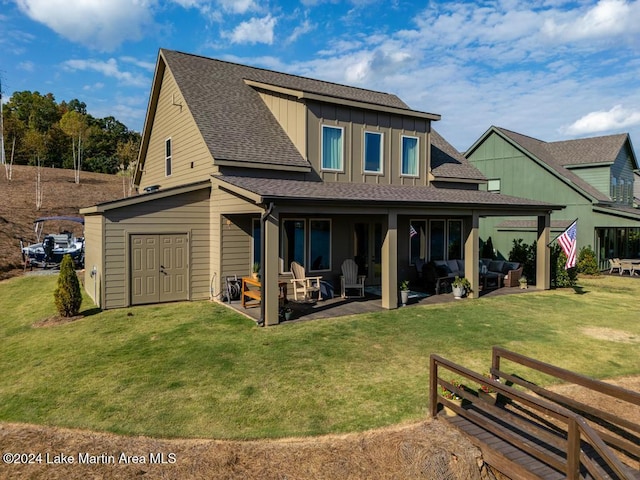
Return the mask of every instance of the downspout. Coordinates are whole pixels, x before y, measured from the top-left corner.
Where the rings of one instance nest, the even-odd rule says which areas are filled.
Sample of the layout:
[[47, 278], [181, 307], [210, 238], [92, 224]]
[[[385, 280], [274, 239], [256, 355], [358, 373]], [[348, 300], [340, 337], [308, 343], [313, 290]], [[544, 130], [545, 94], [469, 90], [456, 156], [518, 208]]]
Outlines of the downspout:
[[[268, 207], [265, 211], [261, 216], [260, 222], [261, 232], [260, 231], [261, 239], [260, 254], [261, 264], [264, 265], [264, 261], [266, 256], [266, 248], [265, 243], [266, 233], [266, 229], [265, 227], [267, 219], [272, 212], [274, 207], [274, 203], [270, 202]], [[261, 297], [260, 310], [260, 318], [258, 321], [258, 326], [265, 326], [265, 308], [264, 285], [264, 279], [261, 280], [260, 293]], [[262, 272], [263, 278], [264, 278], [264, 270]]]

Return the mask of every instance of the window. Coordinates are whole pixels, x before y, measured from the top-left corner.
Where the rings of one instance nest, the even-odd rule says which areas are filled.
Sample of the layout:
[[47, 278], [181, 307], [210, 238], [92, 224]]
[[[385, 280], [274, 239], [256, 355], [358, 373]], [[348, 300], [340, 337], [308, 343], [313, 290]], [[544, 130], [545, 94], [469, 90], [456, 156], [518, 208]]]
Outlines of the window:
[[172, 142], [171, 138], [165, 140], [165, 175], [167, 176], [171, 176], [172, 172]]
[[426, 246], [426, 238], [427, 224], [425, 220], [411, 220], [409, 233], [410, 241], [410, 263], [415, 264], [416, 260], [420, 259], [425, 260], [427, 257]]
[[448, 247], [448, 259], [462, 259], [463, 257], [462, 220], [448, 220], [448, 237], [447, 241]]
[[327, 219], [314, 219], [309, 221], [309, 228], [310, 232], [309, 243], [309, 271], [322, 271], [331, 269], [331, 221]]
[[252, 243], [253, 253], [252, 257], [253, 259], [252, 263], [255, 264], [255, 263], [262, 264], [261, 259], [261, 243], [262, 239], [261, 234], [261, 226], [260, 219], [253, 219], [252, 226]]
[[382, 160], [383, 156], [382, 141], [382, 134], [374, 132], [364, 132], [364, 171], [368, 173], [382, 173]]
[[402, 136], [401, 169], [401, 174], [408, 176], [418, 176], [419, 172], [418, 165], [418, 138], [414, 137]]
[[444, 220], [431, 220], [429, 224], [430, 229], [429, 236], [429, 256], [430, 260], [445, 260], [445, 236], [446, 232]]
[[322, 125], [321, 158], [321, 168], [324, 170], [339, 171], [343, 171], [343, 129], [339, 127], [333, 127]]
[[487, 191], [493, 193], [500, 193], [501, 187], [501, 183], [500, 179], [489, 179], [487, 185]]
[[295, 261], [305, 266], [305, 221], [302, 219], [287, 219], [283, 220], [282, 233], [282, 247], [283, 271], [289, 271], [291, 262]]

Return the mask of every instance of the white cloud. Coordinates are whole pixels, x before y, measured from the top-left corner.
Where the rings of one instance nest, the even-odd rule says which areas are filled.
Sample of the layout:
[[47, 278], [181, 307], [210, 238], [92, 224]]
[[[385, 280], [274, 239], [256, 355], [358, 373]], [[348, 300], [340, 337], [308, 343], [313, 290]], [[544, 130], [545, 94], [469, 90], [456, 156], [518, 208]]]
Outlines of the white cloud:
[[294, 28], [293, 32], [287, 39], [286, 43], [292, 43], [296, 41], [299, 37], [308, 33], [315, 30], [316, 26], [311, 23], [307, 18], [301, 24]]
[[107, 51], [113, 50], [126, 40], [137, 40], [143, 37], [145, 27], [151, 22], [152, 14], [152, 7], [156, 4], [155, 0], [111, 0], [107, 1], [95, 0], [16, 0], [18, 7], [33, 20], [44, 24], [60, 35], [70, 40], [98, 50]]
[[147, 87], [149, 83], [149, 79], [144, 76], [120, 70], [117, 61], [111, 57], [108, 61], [86, 60], [69, 60], [64, 62], [63, 65], [66, 69], [73, 71], [79, 70], [82, 71], [92, 71], [100, 73], [108, 77], [114, 78], [124, 85], [139, 87]]
[[559, 20], [552, 18], [547, 19], [543, 25], [542, 32], [549, 37], [569, 41], [616, 37], [640, 32], [640, 28], [638, 24], [637, 19], [640, 14], [640, 6], [638, 2], [627, 2], [623, 0], [601, 0], [594, 6], [584, 12], [580, 11], [568, 11], [558, 16]]
[[18, 68], [21, 70], [31, 72], [35, 71], [35, 66], [34, 62], [30, 61], [23, 61], [18, 64]]
[[219, 0], [219, 5], [227, 12], [238, 14], [244, 14], [250, 11], [254, 11], [259, 8], [253, 0]]
[[226, 35], [230, 38], [232, 43], [243, 44], [251, 44], [262, 43], [272, 45], [274, 38], [274, 29], [277, 22], [276, 18], [269, 15], [262, 18], [253, 18], [238, 25], [231, 33]]
[[621, 105], [616, 105], [608, 111], [597, 111], [591, 112], [576, 121], [563, 130], [570, 135], [578, 135], [624, 129], [636, 125], [640, 125], [640, 110], [630, 110], [625, 108]]

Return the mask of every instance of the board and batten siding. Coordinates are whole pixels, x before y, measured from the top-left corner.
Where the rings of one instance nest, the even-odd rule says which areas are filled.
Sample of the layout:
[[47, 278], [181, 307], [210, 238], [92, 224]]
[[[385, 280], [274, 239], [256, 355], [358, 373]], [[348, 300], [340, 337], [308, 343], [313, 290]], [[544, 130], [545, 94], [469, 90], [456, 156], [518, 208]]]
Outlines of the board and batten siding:
[[[307, 142], [308, 150], [307, 157], [313, 168], [324, 181], [360, 183], [418, 185], [428, 185], [428, 170], [429, 172], [427, 149], [429, 139], [428, 132], [430, 125], [428, 120], [404, 117], [383, 112], [368, 111], [331, 104], [322, 104], [309, 101], [307, 113]], [[321, 135], [322, 125], [338, 127], [343, 128], [344, 167], [343, 172], [323, 171], [321, 167]], [[364, 131], [383, 133], [383, 149], [382, 174], [364, 172]], [[415, 177], [401, 176], [401, 139], [403, 135], [419, 138], [419, 175]]]
[[[162, 188], [184, 185], [209, 178], [215, 169], [212, 157], [186, 103], [183, 98], [171, 72], [168, 67], [164, 72], [155, 115], [154, 114], [149, 144], [139, 188], [141, 192], [147, 186], [158, 185]], [[172, 145], [172, 172], [170, 176], [165, 176], [165, 141], [170, 138]]]
[[262, 99], [276, 119], [287, 134], [302, 156], [306, 159], [306, 107], [302, 102], [291, 96], [257, 89]]
[[263, 210], [257, 206], [246, 201], [219, 188], [213, 188], [211, 195], [211, 270], [214, 281], [214, 294], [218, 295], [223, 291], [225, 284], [225, 277], [236, 275], [241, 276], [250, 274], [252, 262], [252, 218], [259, 218]]
[[103, 299], [101, 294], [103, 286], [104, 261], [103, 256], [103, 242], [104, 238], [103, 231], [103, 217], [96, 215], [86, 215], [84, 227], [85, 245], [85, 271], [84, 286], [87, 293], [98, 307], [102, 307]]
[[209, 269], [210, 226], [209, 221], [209, 187], [195, 191], [140, 203], [126, 208], [114, 208], [103, 213], [104, 221], [104, 297], [105, 301], [102, 307], [106, 309], [126, 307], [131, 304], [130, 291], [130, 234], [187, 234], [189, 241], [189, 300], [207, 299], [209, 295], [209, 284], [210, 280]]

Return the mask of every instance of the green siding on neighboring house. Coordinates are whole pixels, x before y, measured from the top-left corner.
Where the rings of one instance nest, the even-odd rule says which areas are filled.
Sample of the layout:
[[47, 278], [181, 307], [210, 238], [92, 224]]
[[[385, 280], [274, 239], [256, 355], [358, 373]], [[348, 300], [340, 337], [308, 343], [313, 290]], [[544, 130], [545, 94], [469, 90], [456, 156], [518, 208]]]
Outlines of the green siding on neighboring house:
[[[602, 159], [600, 163], [578, 163], [564, 167], [585, 182], [581, 187], [575, 178], [566, 181], [561, 168], [553, 168], [549, 158], [541, 159], [535, 158], [534, 153], [527, 151], [526, 142], [530, 142], [535, 149], [541, 148], [539, 141], [522, 136], [524, 143], [512, 143], [492, 128], [479, 141], [466, 156], [488, 179], [500, 181], [500, 193], [563, 205], [565, 209], [552, 213], [551, 220], [557, 224], [552, 231], [552, 239], [563, 231], [559, 224], [566, 224], [578, 218], [578, 249], [590, 245], [599, 256], [600, 266], [604, 265], [607, 257], [613, 254], [609, 245], [602, 245], [604, 232], [608, 230], [609, 239], [613, 235], [616, 254], [622, 255], [633, 250], [635, 244], [629, 243], [631, 234], [640, 227], [637, 215], [631, 211], [611, 211], [607, 201], [591, 197], [587, 183], [608, 197], [613, 193], [616, 206], [632, 206], [634, 155], [627, 142], [617, 155]], [[525, 243], [530, 244], [535, 240], [534, 218], [529, 219], [529, 226], [510, 222], [510, 217], [482, 219], [480, 226], [481, 240], [486, 241], [490, 236], [499, 256], [508, 257], [514, 240], [522, 238]], [[614, 177], [616, 189], [612, 189]]]
[[576, 168], [570, 168], [570, 170], [586, 182], [598, 189], [599, 191], [608, 196], [610, 195], [610, 167], [607, 165], [600, 165], [595, 167], [591, 166]]

